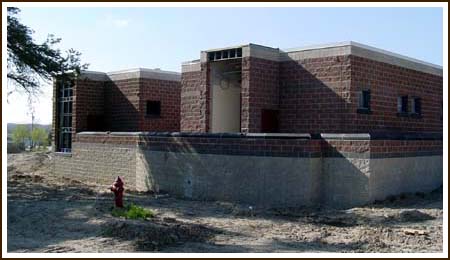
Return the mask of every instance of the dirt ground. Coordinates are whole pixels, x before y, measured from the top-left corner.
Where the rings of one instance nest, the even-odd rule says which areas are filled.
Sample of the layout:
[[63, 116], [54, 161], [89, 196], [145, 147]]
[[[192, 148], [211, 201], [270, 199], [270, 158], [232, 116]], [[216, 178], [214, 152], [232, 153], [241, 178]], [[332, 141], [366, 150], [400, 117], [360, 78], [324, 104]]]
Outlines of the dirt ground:
[[147, 220], [128, 220], [111, 216], [112, 196], [110, 192], [93, 187], [87, 187], [83, 184], [72, 180], [51, 176], [51, 154], [39, 153], [8, 154], [8, 187], [7, 246], [8, 252], [135, 252], [143, 251], [158, 252], [443, 252], [443, 212], [442, 189], [426, 194], [408, 194], [396, 197], [371, 205], [344, 210], [295, 208], [263, 210], [251, 208], [247, 205], [240, 205], [222, 202], [202, 202], [176, 199], [164, 194], [136, 193], [126, 193], [125, 203], [133, 202], [154, 211], [157, 216]]

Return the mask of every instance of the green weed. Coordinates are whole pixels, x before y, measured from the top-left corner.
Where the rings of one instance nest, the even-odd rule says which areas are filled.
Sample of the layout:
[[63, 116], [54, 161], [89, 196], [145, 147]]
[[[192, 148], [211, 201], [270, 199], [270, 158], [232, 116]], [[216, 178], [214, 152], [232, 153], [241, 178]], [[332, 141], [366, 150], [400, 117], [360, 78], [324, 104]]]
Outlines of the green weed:
[[129, 204], [131, 205], [128, 205], [123, 208], [113, 208], [111, 214], [115, 217], [123, 217], [129, 219], [145, 219], [154, 217], [154, 212], [153, 212], [142, 207], [134, 204]]

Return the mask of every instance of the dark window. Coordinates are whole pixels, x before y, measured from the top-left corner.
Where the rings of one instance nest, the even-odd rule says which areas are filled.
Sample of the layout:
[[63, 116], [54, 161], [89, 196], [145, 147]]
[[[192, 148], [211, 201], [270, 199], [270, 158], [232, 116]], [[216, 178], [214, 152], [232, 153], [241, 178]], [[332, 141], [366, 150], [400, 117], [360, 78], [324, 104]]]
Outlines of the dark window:
[[398, 97], [397, 102], [397, 112], [401, 114], [405, 114], [408, 113], [408, 96], [400, 96], [402, 97]]
[[208, 60], [211, 61], [215, 61], [227, 59], [237, 58], [241, 58], [242, 56], [242, 49], [240, 48], [236, 48], [238, 49], [232, 49], [217, 51], [209, 52], [208, 55]]
[[360, 91], [358, 95], [358, 112], [361, 113], [366, 113], [370, 112], [370, 98], [371, 100], [370, 90], [362, 90], [364, 91]]
[[266, 133], [277, 133], [279, 132], [278, 119], [278, 111], [276, 110], [263, 109], [261, 112], [261, 132]]
[[72, 81], [62, 79], [58, 81], [58, 86], [57, 105], [58, 103], [57, 112], [57, 120], [58, 124], [57, 129], [57, 138], [56, 136], [57, 151], [62, 152], [71, 152], [72, 136], [72, 112], [73, 92], [73, 88], [74, 82]]
[[104, 125], [105, 127], [104, 116], [102, 115], [96, 115], [88, 114], [87, 117], [87, 125], [86, 129], [89, 131], [103, 131], [105, 130]]
[[235, 49], [231, 49], [230, 52], [230, 58], [234, 58], [236, 55], [236, 50]]
[[421, 114], [421, 99], [417, 97], [414, 97], [412, 100], [412, 113], [419, 115]]
[[146, 114], [147, 116], [158, 117], [160, 116], [161, 108], [161, 102], [159, 101], [147, 101]]
[[236, 49], [236, 56], [238, 57], [242, 57], [242, 49], [240, 48], [238, 49]]

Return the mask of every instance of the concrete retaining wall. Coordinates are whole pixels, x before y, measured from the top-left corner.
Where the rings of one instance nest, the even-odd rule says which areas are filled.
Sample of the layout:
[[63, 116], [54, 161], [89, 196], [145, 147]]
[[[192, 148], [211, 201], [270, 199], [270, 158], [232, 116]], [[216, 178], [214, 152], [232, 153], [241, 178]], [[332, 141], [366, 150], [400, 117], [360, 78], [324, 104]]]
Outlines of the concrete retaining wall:
[[371, 201], [383, 199], [390, 195], [395, 195], [401, 192], [428, 192], [433, 190], [443, 184], [443, 158], [441, 154], [440, 156], [429, 156], [407, 157], [392, 158], [370, 159], [370, 176], [368, 184], [369, 185], [370, 193], [369, 200]]
[[[301, 140], [295, 139], [286, 141], [281, 136], [277, 139], [253, 138], [221, 138], [152, 136], [135, 134], [128, 136], [121, 134], [117, 136], [105, 134], [94, 136], [78, 137], [73, 146], [72, 156], [56, 156], [54, 171], [60, 175], [108, 187], [117, 175], [123, 176], [128, 189], [143, 191], [151, 190], [167, 192], [174, 196], [199, 200], [216, 200], [242, 203], [262, 207], [290, 207], [322, 205], [338, 208], [345, 208], [364, 204], [405, 192], [430, 191], [442, 185], [442, 141], [430, 140], [393, 141], [343, 140]], [[385, 150], [381, 144], [397, 145]], [[400, 153], [402, 149], [408, 150], [408, 154]], [[380, 153], [370, 151], [393, 151]]]
[[268, 207], [311, 205], [318, 203], [320, 192], [320, 174], [321, 158], [298, 158], [228, 155], [167, 152], [141, 150], [139, 162], [143, 166], [138, 174], [148, 180], [142, 183], [151, 183], [151, 187], [141, 187], [162, 191], [166, 191], [176, 196], [201, 200], [211, 200], [230, 201]]

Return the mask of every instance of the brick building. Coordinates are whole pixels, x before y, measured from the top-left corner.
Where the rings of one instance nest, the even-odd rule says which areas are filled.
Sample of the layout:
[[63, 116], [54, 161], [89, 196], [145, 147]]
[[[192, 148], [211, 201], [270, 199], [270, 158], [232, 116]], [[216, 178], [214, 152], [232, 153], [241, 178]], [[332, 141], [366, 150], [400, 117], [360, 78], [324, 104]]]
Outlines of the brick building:
[[442, 185], [443, 73], [442, 67], [354, 42], [345, 42], [297, 49], [283, 50], [252, 44], [202, 51], [199, 60], [182, 63], [182, 74], [157, 70], [142, 69], [109, 73], [87, 72], [55, 80], [54, 94], [55, 172], [101, 185], [109, 185], [116, 174], [125, 176], [128, 189], [166, 191], [177, 196], [198, 199], [234, 201], [269, 207], [280, 206], [329, 205], [340, 207], [359, 205], [404, 192], [429, 191]]
[[[252, 44], [201, 52], [201, 59], [183, 64], [181, 104], [181, 131], [196, 132], [240, 132], [321, 133], [442, 132], [442, 97], [443, 85], [441, 67], [350, 41], [342, 43], [282, 51], [277, 49]], [[221, 120], [225, 116], [227, 124]]]
[[157, 69], [136, 69], [105, 73], [88, 71], [84, 71], [79, 75], [70, 74], [65, 78], [54, 79], [54, 85], [53, 122], [56, 152], [71, 151], [72, 133], [87, 131], [115, 131], [124, 132], [147, 131], [179, 131], [180, 113], [180, 73], [164, 71]]

